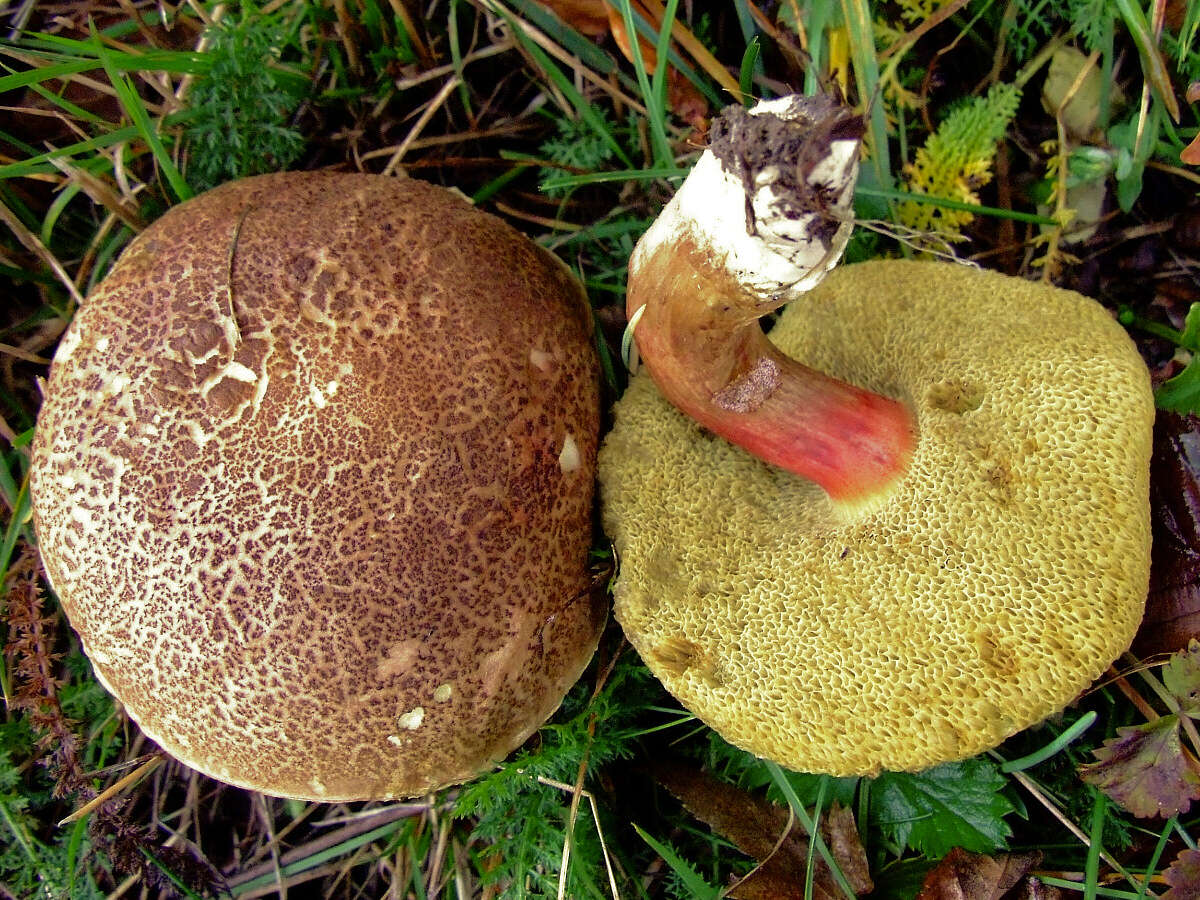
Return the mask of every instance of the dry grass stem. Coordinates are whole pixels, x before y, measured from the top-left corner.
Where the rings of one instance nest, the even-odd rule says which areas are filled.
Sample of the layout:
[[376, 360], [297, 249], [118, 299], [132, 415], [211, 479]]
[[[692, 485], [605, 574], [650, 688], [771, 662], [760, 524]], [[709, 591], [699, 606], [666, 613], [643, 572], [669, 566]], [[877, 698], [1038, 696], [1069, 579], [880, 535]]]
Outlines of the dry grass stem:
[[275, 880], [281, 900], [287, 900], [287, 889], [283, 881], [282, 868], [279, 861], [279, 844], [275, 832], [274, 819], [265, 796], [258, 793], [257, 798], [257, 808], [266, 830], [267, 838], [266, 845], [269, 851], [274, 871]]
[[[426, 69], [416, 74], [395, 80], [394, 85], [399, 91], [404, 91], [428, 82], [440, 79], [445, 76], [457, 73], [461, 74], [460, 67], [451, 63]], [[516, 48], [516, 42], [511, 38], [506, 38], [479, 49], [463, 55], [461, 69], [465, 69], [470, 63], [512, 50]]]
[[146, 226], [135, 204], [129, 202], [128, 196], [121, 196], [119, 187], [115, 189], [93, 174], [74, 166], [66, 159], [52, 156], [49, 161], [67, 177], [65, 184], [75, 184], [99, 207], [107, 210], [136, 232], [143, 230]]
[[[499, 30], [501, 34], [506, 34], [510, 25], [516, 27], [531, 40], [565, 66], [591, 84], [643, 117], [648, 113], [641, 102], [586, 66], [576, 57], [566, 51], [535, 26], [521, 19], [510, 18], [496, 0], [471, 0], [472, 3], [487, 13], [490, 18], [490, 30]], [[567, 100], [559, 96], [557, 102], [562, 111], [571, 118], [576, 118], [575, 110]], [[535, 60], [529, 59], [517, 41], [518, 47], [531, 67], [539, 68]], [[547, 78], [541, 86], [545, 89], [552, 87], [552, 82]], [[500, 39], [512, 41], [511, 36]]]
[[[604, 835], [598, 810], [598, 805], [592, 792], [582, 789], [582, 785], [576, 786], [539, 776], [535, 779], [540, 783], [572, 795], [572, 811], [575, 810], [578, 797], [582, 797], [587, 800], [591, 809], [598, 837], [613, 900], [620, 900], [613, 864]], [[560, 871], [565, 872], [569, 854], [564, 846], [563, 869]], [[574, 817], [571, 817], [567, 838], [568, 843], [573, 830]], [[564, 883], [560, 873], [559, 898], [563, 897]]]
[[788, 818], [785, 826], [769, 853], [762, 859], [748, 872], [723, 889], [718, 896], [723, 897], [728, 896], [742, 884], [754, 876], [775, 856], [792, 832], [796, 824], [795, 812], [789, 803], [788, 808]]
[[[366, 832], [414, 814], [414, 806], [409, 803], [371, 810], [371, 815], [302, 844], [282, 854], [277, 861], [283, 868], [294, 862], [307, 858]], [[276, 861], [272, 860], [245, 868], [229, 880], [229, 887], [234, 888], [274, 872]], [[427, 807], [419, 807], [423, 813]]]
[[[493, 126], [485, 130], [466, 131], [448, 135], [439, 135], [416, 139], [406, 148], [407, 152], [461, 143], [500, 137], [516, 137], [530, 130], [525, 126], [515, 121], [509, 124]], [[358, 158], [363, 163], [383, 157], [393, 157], [397, 151], [397, 145], [363, 153]], [[412, 161], [406, 164], [406, 168], [415, 168], [444, 165], [455, 160], [440, 159], [429, 161]], [[509, 162], [491, 157], [480, 157], [481, 161], [488, 165], [494, 165], [498, 162], [514, 165], [523, 165], [520, 161]]]
[[1109, 683], [1113, 684], [1137, 709], [1142, 716], [1148, 721], [1155, 721], [1160, 717], [1158, 712], [1138, 693], [1128, 681], [1124, 674], [1110, 668], [1109, 673]]
[[0, 343], [0, 354], [8, 355], [17, 359], [37, 365], [48, 366], [51, 361], [50, 359], [34, 354], [15, 346], [4, 343]]
[[0, 219], [14, 234], [23, 245], [40, 259], [55, 275], [67, 290], [77, 305], [83, 303], [83, 297], [75, 283], [57, 258], [45, 246], [39, 238], [26, 228], [24, 224], [8, 207], [4, 202], [0, 200]]
[[402, 0], [388, 0], [394, 13], [401, 23], [412, 46], [423, 66], [428, 67], [433, 60], [429, 50], [421, 38], [413, 20]]
[[[1086, 847], [1090, 850], [1092, 845], [1089, 836], [1077, 825], [1023, 772], [1017, 771], [1008, 775], [1014, 779], [1075, 837]], [[1120, 864], [1107, 852], [1101, 849], [1100, 858], [1117, 872], [1121, 870]]]
[[[742, 102], [744, 98], [738, 81], [691, 32], [684, 24], [675, 19], [671, 27], [671, 36], [709, 76], [730, 94], [730, 99], [734, 102]], [[667, 9], [658, 0], [640, 0], [651, 14], [655, 23], [662, 23]]]
[[436, 112], [438, 111], [461, 82], [457, 75], [446, 81], [435, 96], [425, 107], [405, 138], [395, 150], [384, 169], [382, 174], [389, 175], [394, 174], [411, 145], [420, 134]]
[[58, 827], [72, 823], [86, 816], [109, 800], [117, 796], [156, 770], [165, 760], [164, 756], [160, 755], [153, 758], [116, 782], [74, 812], [57, 823]]
[[436, 839], [426, 860], [426, 869], [425, 888], [427, 896], [436, 896], [440, 894], [443, 884], [442, 880], [449, 840], [450, 819], [439, 815], [436, 806], [430, 806], [427, 815], [427, 820], [432, 828], [436, 830]]
[[576, 232], [583, 230], [584, 226], [562, 220], [539, 216], [516, 208], [504, 203], [496, 202], [495, 205], [497, 209], [513, 217], [547, 228], [559, 231]]

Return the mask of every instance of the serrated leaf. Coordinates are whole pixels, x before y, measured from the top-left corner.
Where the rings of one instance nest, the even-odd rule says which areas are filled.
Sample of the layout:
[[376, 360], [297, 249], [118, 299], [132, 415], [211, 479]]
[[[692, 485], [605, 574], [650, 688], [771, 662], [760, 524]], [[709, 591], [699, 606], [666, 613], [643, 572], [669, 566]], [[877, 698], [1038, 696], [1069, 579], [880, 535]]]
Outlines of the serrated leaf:
[[699, 873], [692, 864], [678, 854], [667, 844], [659, 841], [636, 824], [633, 824], [635, 831], [664, 861], [677, 875], [692, 895], [700, 900], [716, 900], [723, 893], [719, 887], [709, 884]]
[[1200, 301], [1191, 304], [1186, 315], [1184, 327], [1180, 337], [1181, 346], [1194, 351], [1200, 350]]
[[1193, 900], [1200, 895], [1200, 850], [1186, 849], [1179, 854], [1164, 874], [1164, 879], [1171, 888], [1161, 896], [1161, 900]]
[[1135, 816], [1147, 818], [1158, 815], [1165, 818], [1186, 812], [1194, 799], [1200, 798], [1200, 774], [1182, 746], [1179, 734], [1179, 722], [1177, 716], [1169, 715], [1152, 722], [1118, 729], [1116, 738], [1110, 739], [1094, 752], [1098, 762], [1080, 767], [1080, 774], [1084, 781], [1095, 786]]
[[1164, 686], [1179, 703], [1182, 711], [1190, 717], [1200, 716], [1200, 641], [1193, 639], [1186, 650], [1182, 650], [1174, 654], [1164, 667], [1161, 675]]
[[991, 852], [1004, 847], [1011, 831], [1003, 818], [1015, 809], [1002, 792], [1007, 782], [996, 766], [982, 758], [940, 765], [920, 774], [884, 773], [873, 781], [870, 791], [872, 821], [896, 844], [939, 859], [955, 847], [977, 852]]
[[1165, 381], [1155, 394], [1156, 405], [1160, 408], [1185, 414], [1200, 412], [1200, 355], [1193, 358], [1179, 374]]

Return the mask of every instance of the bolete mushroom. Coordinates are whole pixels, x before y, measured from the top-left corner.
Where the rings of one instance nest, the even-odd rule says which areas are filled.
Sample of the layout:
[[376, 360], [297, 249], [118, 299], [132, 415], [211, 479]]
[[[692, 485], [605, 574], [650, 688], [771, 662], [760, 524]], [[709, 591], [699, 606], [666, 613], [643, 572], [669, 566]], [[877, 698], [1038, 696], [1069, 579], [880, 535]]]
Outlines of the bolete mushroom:
[[355, 174], [293, 173], [235, 181], [174, 208], [139, 236], [79, 310], [56, 353], [39, 419], [31, 479], [35, 524], [46, 571], [100, 678], [150, 737], [181, 761], [220, 780], [277, 795], [323, 801], [410, 796], [469, 778], [516, 747], [551, 714], [592, 656], [605, 611], [591, 592], [587, 567], [598, 418], [598, 371], [585, 296], [564, 265], [516, 231], [447, 190], [414, 180]]
[[[627, 636], [656, 675], [682, 703], [733, 744], [796, 770], [844, 775], [920, 769], [980, 752], [1066, 706], [1129, 645], [1142, 613], [1149, 576], [1148, 476], [1153, 408], [1147, 371], [1125, 332], [1099, 304], [1076, 293], [946, 262], [882, 261], [845, 266], [791, 304], [764, 340], [756, 319], [777, 297], [800, 295], [840, 253], [857, 139], [840, 114], [820, 102], [788, 99], [720, 122], [710, 148], [637, 249], [631, 261], [628, 309], [647, 370], [632, 379], [599, 456], [604, 522], [621, 559], [614, 611]], [[750, 450], [768, 449], [769, 463], [723, 438], [749, 435]], [[681, 397], [698, 422], [667, 401]], [[742, 265], [757, 251], [765, 265]]]

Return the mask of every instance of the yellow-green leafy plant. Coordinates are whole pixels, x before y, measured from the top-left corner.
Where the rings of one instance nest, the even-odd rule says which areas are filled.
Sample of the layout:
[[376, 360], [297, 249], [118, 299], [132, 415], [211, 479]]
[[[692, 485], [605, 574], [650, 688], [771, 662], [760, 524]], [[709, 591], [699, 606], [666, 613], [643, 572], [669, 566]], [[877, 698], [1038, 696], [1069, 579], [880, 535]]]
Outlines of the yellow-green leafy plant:
[[[973, 205], [979, 205], [978, 190], [990, 181], [998, 142], [1002, 139], [1019, 105], [1021, 89], [1011, 84], [995, 84], [985, 96], [975, 98], [959, 106], [947, 116], [938, 128], [916, 152], [914, 160], [904, 166], [905, 188], [911, 193]], [[973, 213], [968, 210], [913, 200], [900, 204], [899, 214], [902, 224], [917, 231], [934, 232], [949, 240], [962, 240], [961, 228], [972, 221]]]

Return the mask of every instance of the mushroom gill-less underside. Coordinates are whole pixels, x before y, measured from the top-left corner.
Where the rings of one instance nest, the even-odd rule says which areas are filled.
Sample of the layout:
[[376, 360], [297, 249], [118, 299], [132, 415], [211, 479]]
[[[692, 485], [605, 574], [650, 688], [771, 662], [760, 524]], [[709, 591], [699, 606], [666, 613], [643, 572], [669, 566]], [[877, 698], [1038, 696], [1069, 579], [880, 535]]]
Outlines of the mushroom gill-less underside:
[[632, 379], [600, 454], [604, 523], [622, 563], [615, 590], [615, 615], [646, 663], [680, 701], [733, 744], [797, 770], [845, 775], [919, 769], [979, 753], [1064, 707], [1128, 647], [1142, 615], [1149, 567], [1148, 475], [1153, 405], [1146, 369], [1123, 329], [1094, 301], [1070, 292], [947, 263], [875, 262], [843, 267], [786, 310], [769, 337], [781, 350], [820, 371], [906, 402], [915, 414], [917, 438], [909, 468], [882, 503], [856, 512], [838, 509], [816, 485], [764, 463], [705, 431], [671, 406], [644, 373]]
[[588, 576], [594, 455], [598, 438], [598, 374], [586, 301], [564, 266], [515, 230], [444, 189], [409, 179], [309, 172], [249, 179], [223, 186], [170, 211], [137, 239], [79, 311], [54, 361], [35, 442], [31, 485], [36, 528], [47, 571], [98, 675], [150, 737], [179, 759], [222, 780], [275, 794], [323, 800], [403, 797], [469, 778], [516, 747], [553, 711], [592, 655], [603, 617]]

